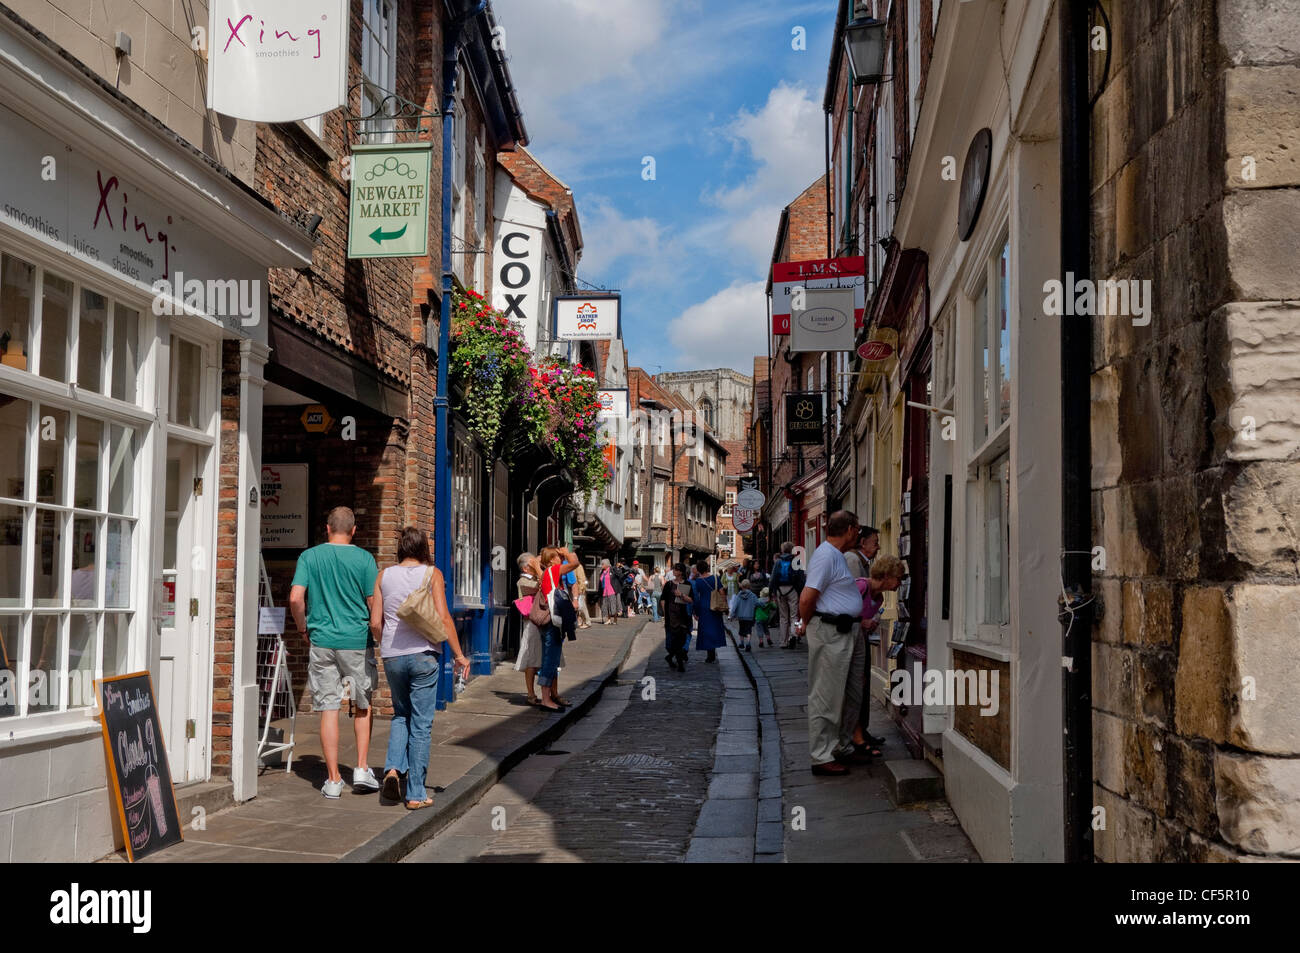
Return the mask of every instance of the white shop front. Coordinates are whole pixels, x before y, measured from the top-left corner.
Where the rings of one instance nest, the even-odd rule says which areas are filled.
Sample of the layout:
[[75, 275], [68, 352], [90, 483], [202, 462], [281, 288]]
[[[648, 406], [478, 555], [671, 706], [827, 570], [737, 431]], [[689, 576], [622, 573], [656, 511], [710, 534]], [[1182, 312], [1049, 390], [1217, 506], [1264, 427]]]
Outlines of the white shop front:
[[[149, 669], [153, 676], [172, 775], [178, 785], [229, 773], [239, 798], [256, 792], [252, 758], [257, 700], [253, 673], [259, 516], [253, 489], [260, 464], [261, 367], [266, 358], [266, 268], [310, 263], [307, 238], [217, 166], [30, 32], [0, 19], [0, 311], [0, 860], [93, 860], [115, 849], [99, 725], [92, 712], [93, 678]], [[156, 307], [157, 281], [186, 284], [196, 308]], [[235, 584], [219, 589], [219, 562]], [[214, 772], [214, 741], [227, 752]], [[239, 492], [222, 502], [221, 485]]]

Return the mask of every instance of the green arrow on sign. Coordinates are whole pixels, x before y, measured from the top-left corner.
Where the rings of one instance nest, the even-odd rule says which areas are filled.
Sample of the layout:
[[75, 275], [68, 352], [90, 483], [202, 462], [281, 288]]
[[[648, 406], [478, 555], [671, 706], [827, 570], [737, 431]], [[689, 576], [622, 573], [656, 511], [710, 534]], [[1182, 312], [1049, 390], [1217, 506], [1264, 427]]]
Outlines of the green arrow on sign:
[[404, 236], [407, 230], [407, 226], [405, 223], [401, 229], [394, 232], [384, 232], [381, 226], [368, 236], [377, 243], [382, 245], [385, 240], [395, 240]]

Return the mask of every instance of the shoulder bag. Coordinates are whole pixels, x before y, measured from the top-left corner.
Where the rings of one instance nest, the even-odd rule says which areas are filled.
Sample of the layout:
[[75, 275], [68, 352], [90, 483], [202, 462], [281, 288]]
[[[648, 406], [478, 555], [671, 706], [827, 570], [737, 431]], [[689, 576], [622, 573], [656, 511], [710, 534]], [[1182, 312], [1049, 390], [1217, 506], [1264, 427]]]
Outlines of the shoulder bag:
[[710, 595], [710, 603], [709, 608], [714, 611], [725, 613], [728, 611], [728, 601], [726, 593], [722, 588], [716, 576], [714, 578], [714, 586]]
[[427, 641], [436, 646], [446, 641], [447, 635], [432, 589], [434, 568], [430, 565], [420, 586], [408, 595], [396, 612], [397, 617], [419, 633]]

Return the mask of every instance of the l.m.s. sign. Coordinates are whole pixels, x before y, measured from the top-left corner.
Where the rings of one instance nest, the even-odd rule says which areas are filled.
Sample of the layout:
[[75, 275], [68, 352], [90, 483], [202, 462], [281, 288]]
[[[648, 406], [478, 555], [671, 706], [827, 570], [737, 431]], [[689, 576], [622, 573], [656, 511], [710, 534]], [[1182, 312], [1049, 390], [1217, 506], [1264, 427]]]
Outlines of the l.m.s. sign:
[[348, 0], [210, 0], [208, 106], [223, 115], [259, 122], [287, 122], [314, 117], [345, 105], [350, 14]]

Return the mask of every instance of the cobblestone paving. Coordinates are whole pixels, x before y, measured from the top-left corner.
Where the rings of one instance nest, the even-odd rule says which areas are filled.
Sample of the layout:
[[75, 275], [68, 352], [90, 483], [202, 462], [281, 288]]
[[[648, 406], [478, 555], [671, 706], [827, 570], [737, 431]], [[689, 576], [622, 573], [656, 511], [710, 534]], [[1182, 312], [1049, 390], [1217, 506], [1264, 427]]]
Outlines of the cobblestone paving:
[[[673, 862], [684, 860], [698, 816], [707, 797], [722, 706], [720, 666], [703, 664], [703, 653], [693, 653], [685, 674], [669, 670], [663, 656], [663, 625], [648, 622], [637, 639], [618, 687], [609, 687], [599, 708], [554, 744], [555, 757], [535, 756], [492, 789], [466, 817], [408, 859], [418, 861], [537, 862]], [[654, 700], [646, 700], [642, 676], [653, 677]], [[530, 771], [541, 787], [527, 792]], [[505, 832], [492, 827], [493, 810], [499, 824], [504, 820]]]

